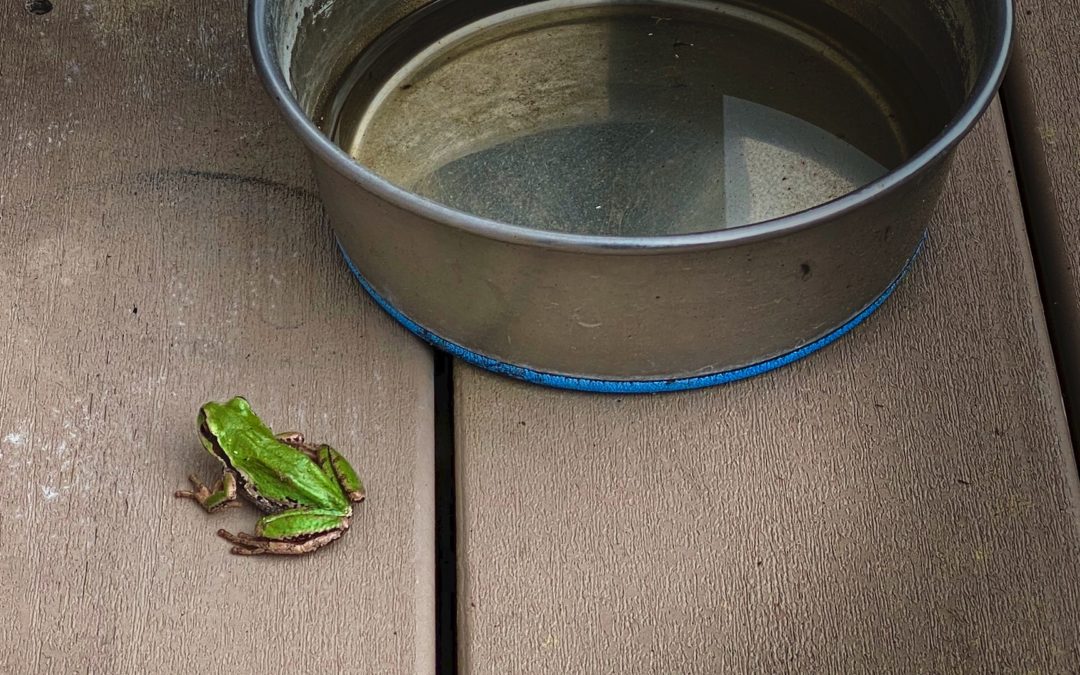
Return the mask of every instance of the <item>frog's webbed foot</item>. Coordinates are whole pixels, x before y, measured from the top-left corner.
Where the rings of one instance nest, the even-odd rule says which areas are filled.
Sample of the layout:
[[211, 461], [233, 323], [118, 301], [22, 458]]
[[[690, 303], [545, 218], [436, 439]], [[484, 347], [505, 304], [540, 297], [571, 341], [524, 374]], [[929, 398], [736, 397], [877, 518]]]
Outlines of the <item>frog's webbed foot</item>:
[[266, 554], [277, 555], [300, 555], [310, 553], [340, 538], [345, 530], [334, 530], [295, 540], [277, 540], [241, 533], [234, 534], [223, 529], [219, 529], [218, 535], [235, 545], [231, 549], [232, 554], [249, 556]]
[[214, 487], [212, 491], [204, 485], [198, 477], [193, 474], [188, 477], [195, 490], [179, 490], [174, 493], [174, 497], [191, 499], [199, 503], [206, 512], [212, 513], [221, 509], [240, 505], [237, 499], [237, 487], [235, 477], [231, 472], [225, 471], [221, 480]]

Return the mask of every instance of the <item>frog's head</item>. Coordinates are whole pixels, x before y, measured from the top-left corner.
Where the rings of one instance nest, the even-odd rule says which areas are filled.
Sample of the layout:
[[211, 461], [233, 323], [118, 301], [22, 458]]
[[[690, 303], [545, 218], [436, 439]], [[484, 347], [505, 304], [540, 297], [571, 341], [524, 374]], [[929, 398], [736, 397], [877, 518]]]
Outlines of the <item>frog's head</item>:
[[208, 402], [200, 408], [197, 419], [201, 442], [207, 450], [213, 453], [219, 444], [219, 437], [222, 431], [230, 426], [231, 421], [252, 415], [250, 405], [245, 398], [237, 396], [224, 403]]

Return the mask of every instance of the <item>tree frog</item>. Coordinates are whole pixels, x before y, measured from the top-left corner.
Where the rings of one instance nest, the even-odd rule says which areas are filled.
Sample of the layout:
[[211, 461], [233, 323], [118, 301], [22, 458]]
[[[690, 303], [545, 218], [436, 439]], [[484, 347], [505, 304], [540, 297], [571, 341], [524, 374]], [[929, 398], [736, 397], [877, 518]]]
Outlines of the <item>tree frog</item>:
[[195, 490], [178, 490], [174, 496], [196, 500], [209, 514], [237, 504], [238, 491], [267, 514], [258, 521], [254, 535], [218, 530], [218, 535], [233, 544], [231, 552], [238, 555], [299, 555], [314, 551], [340, 538], [349, 527], [353, 504], [364, 500], [364, 488], [356, 473], [346, 460], [330, 446], [309, 444], [299, 432], [275, 434], [257, 417], [244, 397], [235, 397], [224, 403], [209, 402], [201, 407], [197, 418], [201, 444], [224, 464], [223, 478], [211, 491], [194, 475], [188, 476]]

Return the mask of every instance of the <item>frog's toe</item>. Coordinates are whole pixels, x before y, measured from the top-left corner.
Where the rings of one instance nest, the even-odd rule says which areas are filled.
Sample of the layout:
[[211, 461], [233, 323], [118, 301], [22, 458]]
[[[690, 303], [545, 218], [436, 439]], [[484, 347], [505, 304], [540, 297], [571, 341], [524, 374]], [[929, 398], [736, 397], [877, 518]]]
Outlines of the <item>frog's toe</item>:
[[267, 553], [266, 549], [255, 547], [251, 547], [233, 546], [229, 551], [234, 555], [253, 556]]
[[218, 536], [232, 543], [242, 545], [248, 545], [260, 541], [261, 538], [241, 532], [235, 534], [223, 529], [219, 529], [217, 532]]

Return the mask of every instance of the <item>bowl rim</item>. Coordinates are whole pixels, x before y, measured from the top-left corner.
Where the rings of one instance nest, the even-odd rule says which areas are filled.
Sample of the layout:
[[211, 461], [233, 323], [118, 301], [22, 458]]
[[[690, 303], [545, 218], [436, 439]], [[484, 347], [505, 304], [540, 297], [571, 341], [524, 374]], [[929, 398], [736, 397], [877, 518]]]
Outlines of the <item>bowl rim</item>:
[[1013, 0], [997, 0], [997, 30], [991, 58], [981, 72], [971, 93], [946, 128], [912, 157], [877, 180], [835, 199], [812, 208], [767, 220], [726, 229], [684, 234], [629, 237], [552, 232], [493, 220], [452, 208], [397, 186], [356, 161], [322, 132], [303, 111], [282, 73], [268, 38], [267, 0], [248, 0], [248, 37], [255, 68], [264, 86], [273, 98], [290, 126], [312, 153], [340, 174], [374, 195], [397, 207], [431, 220], [472, 234], [509, 243], [581, 253], [673, 253], [740, 245], [791, 233], [839, 218], [895, 192], [946, 155], [971, 131], [994, 99], [1003, 81], [1010, 58], [1015, 28], [1015, 11]]

